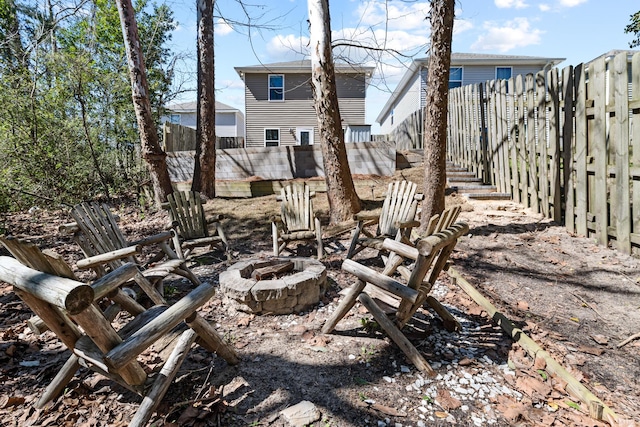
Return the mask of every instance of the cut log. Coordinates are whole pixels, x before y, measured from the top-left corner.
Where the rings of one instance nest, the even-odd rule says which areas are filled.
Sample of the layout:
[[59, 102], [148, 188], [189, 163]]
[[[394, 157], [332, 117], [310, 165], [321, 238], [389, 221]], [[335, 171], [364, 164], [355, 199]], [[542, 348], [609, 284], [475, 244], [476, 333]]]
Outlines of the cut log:
[[257, 280], [262, 280], [268, 277], [275, 276], [279, 274], [291, 271], [294, 269], [294, 263], [289, 261], [265, 267], [255, 269], [251, 275], [252, 279]]

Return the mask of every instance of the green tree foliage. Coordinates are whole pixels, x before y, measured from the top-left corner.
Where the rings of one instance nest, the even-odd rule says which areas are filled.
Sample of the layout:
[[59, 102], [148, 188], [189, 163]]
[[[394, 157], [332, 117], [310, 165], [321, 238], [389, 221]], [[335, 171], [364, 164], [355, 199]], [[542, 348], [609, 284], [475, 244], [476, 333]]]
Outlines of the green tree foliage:
[[640, 46], [640, 11], [639, 11], [630, 16], [630, 24], [625, 27], [625, 33], [629, 33], [634, 34], [634, 39], [629, 44], [630, 48], [632, 48]]
[[[39, 3], [28, 0], [18, 4], [16, 0], [0, 0], [0, 210], [25, 208], [34, 204], [70, 204], [100, 195], [107, 197], [130, 190], [138, 191], [148, 178], [139, 154], [139, 138], [137, 133], [122, 35], [117, 9], [113, 0], [98, 0], [64, 5], [68, 9], [42, 10]], [[136, 3], [141, 40], [149, 75], [150, 96], [157, 120], [171, 84], [171, 73], [167, 68], [172, 54], [166, 45], [175, 26], [171, 12], [166, 5], [151, 5], [145, 0]]]

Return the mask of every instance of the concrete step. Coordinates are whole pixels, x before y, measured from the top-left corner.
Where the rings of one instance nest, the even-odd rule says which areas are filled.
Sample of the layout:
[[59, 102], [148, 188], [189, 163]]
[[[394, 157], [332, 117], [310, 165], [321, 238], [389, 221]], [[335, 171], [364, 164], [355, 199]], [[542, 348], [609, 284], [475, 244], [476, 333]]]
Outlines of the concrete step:
[[506, 193], [491, 192], [487, 193], [462, 193], [462, 195], [469, 199], [480, 200], [511, 200], [511, 193]]
[[453, 185], [463, 183], [482, 183], [482, 181], [480, 178], [472, 177], [447, 177], [447, 182], [449, 185]]
[[482, 193], [490, 193], [497, 192], [497, 187], [488, 185], [467, 185], [463, 184], [461, 185], [449, 185], [448, 188], [458, 193], [462, 194], [471, 193], [475, 194]]
[[467, 173], [468, 173], [468, 169], [467, 169], [463, 167], [451, 166], [447, 166], [446, 168], [447, 174], [453, 174], [462, 172]]
[[453, 176], [454, 177], [476, 177], [475, 173], [466, 171], [453, 171], [453, 172], [448, 169], [447, 170], [447, 177]]

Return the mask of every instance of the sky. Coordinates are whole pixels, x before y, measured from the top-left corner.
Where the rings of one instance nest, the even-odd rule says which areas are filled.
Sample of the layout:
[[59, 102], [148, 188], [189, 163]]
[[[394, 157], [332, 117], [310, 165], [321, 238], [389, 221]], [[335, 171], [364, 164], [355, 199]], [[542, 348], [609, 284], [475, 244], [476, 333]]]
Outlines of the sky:
[[[630, 0], [456, 0], [452, 52], [535, 56], [566, 59], [559, 68], [586, 62], [613, 49], [628, 49], [633, 36], [624, 32], [632, 14], [640, 10], [640, 3]], [[334, 55], [344, 55], [361, 64], [376, 67], [366, 97], [366, 119], [374, 134], [378, 128], [375, 119], [411, 62], [412, 58], [424, 58], [428, 48], [430, 29], [427, 17], [430, 2], [413, 0], [330, 0], [332, 38], [334, 42], [343, 39], [390, 49], [387, 53], [366, 53], [358, 49], [334, 51]], [[234, 67], [308, 58], [307, 0], [245, 0], [245, 10], [241, 8], [237, 0], [216, 0], [215, 52], [216, 100], [244, 111], [244, 86]], [[165, 0], [172, 9], [178, 26], [168, 47], [181, 58], [178, 62], [179, 77], [187, 80], [181, 87], [193, 89], [196, 71], [196, 13], [194, 0]], [[195, 92], [191, 90], [180, 95], [176, 102], [195, 101]]]

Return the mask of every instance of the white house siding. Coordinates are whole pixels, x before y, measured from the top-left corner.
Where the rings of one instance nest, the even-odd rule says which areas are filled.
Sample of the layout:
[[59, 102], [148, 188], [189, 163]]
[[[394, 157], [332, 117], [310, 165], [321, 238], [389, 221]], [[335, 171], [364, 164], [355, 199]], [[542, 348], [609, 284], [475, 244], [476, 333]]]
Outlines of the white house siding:
[[[412, 78], [404, 92], [399, 95], [396, 103], [384, 119], [381, 125], [380, 134], [389, 134], [393, 128], [403, 121], [418, 109], [420, 94], [420, 82], [416, 73]], [[393, 112], [393, 124], [391, 123], [391, 111]]]
[[216, 137], [234, 137], [238, 136], [237, 132], [236, 119], [236, 114], [232, 112], [226, 113], [216, 113]]
[[[264, 147], [264, 132], [265, 128], [280, 130], [280, 146], [297, 145], [296, 136], [296, 128], [314, 128], [314, 141], [319, 141], [317, 118], [314, 108], [311, 87], [309, 82], [310, 74], [296, 73], [285, 73], [285, 101], [268, 101], [268, 82], [266, 73], [245, 73], [245, 84], [246, 142], [246, 147]], [[336, 80], [341, 118], [345, 124], [364, 124], [365, 117], [364, 94], [364, 80], [338, 74]], [[362, 87], [353, 87], [358, 85]]]

